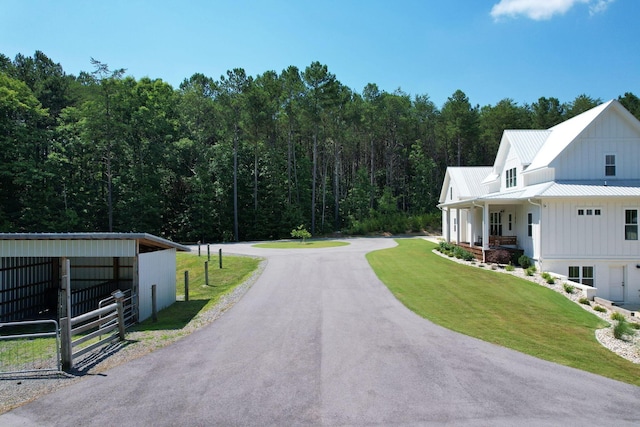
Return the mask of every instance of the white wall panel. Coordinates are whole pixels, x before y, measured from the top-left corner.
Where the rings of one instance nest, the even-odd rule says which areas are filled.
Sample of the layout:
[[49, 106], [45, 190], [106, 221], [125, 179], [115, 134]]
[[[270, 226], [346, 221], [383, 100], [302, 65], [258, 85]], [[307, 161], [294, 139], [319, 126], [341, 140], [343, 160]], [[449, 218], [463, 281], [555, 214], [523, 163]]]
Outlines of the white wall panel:
[[176, 301], [176, 249], [168, 249], [166, 250], [140, 254], [138, 260], [139, 282], [139, 321], [142, 321], [152, 316], [152, 293], [151, 288], [153, 284], [156, 284], [157, 300], [157, 307], [158, 311], [169, 306]]

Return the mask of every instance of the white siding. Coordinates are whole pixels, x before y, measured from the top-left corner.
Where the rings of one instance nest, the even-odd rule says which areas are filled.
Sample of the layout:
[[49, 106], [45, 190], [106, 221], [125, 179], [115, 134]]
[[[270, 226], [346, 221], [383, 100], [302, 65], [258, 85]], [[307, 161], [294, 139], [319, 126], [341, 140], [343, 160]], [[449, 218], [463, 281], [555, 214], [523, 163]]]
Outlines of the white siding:
[[[589, 200], [546, 200], [542, 202], [547, 206], [543, 209], [546, 216], [543, 239], [545, 258], [590, 259], [604, 259], [631, 258], [640, 260], [640, 241], [628, 241], [624, 239], [624, 210], [628, 208], [640, 208], [640, 201], [610, 201], [606, 199], [593, 199]], [[578, 216], [577, 212], [579, 208], [601, 209], [601, 216], [589, 215]]]
[[157, 307], [158, 311], [169, 306], [176, 301], [176, 249], [168, 249], [167, 250], [145, 253], [139, 255], [138, 269], [139, 273], [139, 321], [143, 321], [152, 315], [152, 293], [151, 288], [154, 283], [156, 285], [157, 299]]
[[[500, 191], [512, 191], [519, 188], [522, 188], [522, 175], [521, 177], [522, 167], [521, 162], [517, 155], [516, 151], [510, 144], [503, 169], [500, 173]], [[507, 170], [511, 169], [516, 167], [516, 186], [507, 188], [506, 183]]]
[[[553, 164], [557, 171], [556, 180], [589, 180], [600, 179], [604, 180], [621, 179], [638, 179], [637, 160], [640, 156], [640, 137], [630, 125], [617, 114], [609, 114], [600, 117], [591, 124], [579, 138], [554, 160]], [[605, 154], [616, 154], [616, 174], [613, 178], [605, 176]]]

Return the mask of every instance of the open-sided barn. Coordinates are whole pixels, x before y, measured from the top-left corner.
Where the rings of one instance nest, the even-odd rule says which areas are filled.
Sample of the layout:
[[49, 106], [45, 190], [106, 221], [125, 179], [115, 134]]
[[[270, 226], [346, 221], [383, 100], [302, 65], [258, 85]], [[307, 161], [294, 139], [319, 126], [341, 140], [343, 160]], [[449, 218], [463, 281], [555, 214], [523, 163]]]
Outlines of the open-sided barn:
[[0, 322], [4, 322], [43, 318], [57, 319], [64, 261], [70, 260], [70, 278], [72, 293], [72, 316], [78, 315], [97, 308], [99, 302], [118, 289], [127, 293], [130, 304], [129, 311], [133, 321], [142, 321], [152, 315], [152, 285], [156, 284], [156, 301], [158, 311], [176, 301], [176, 251], [189, 251], [189, 248], [159, 237], [144, 233], [0, 233]]

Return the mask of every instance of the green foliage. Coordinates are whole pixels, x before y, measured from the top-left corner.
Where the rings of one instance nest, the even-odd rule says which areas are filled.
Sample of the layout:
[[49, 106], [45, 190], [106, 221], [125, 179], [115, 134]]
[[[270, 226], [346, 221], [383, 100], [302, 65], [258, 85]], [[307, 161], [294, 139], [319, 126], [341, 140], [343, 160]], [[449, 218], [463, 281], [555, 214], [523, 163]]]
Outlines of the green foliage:
[[575, 290], [575, 287], [567, 283], [563, 283], [563, 289], [566, 293], [571, 294], [573, 294]]
[[623, 318], [616, 321], [613, 327], [613, 334], [616, 339], [623, 339], [628, 336], [634, 336], [636, 329], [630, 325], [624, 316], [621, 317]]
[[581, 304], [586, 305], [590, 305], [590, 301], [586, 297], [582, 297], [577, 301]]
[[515, 270], [515, 268], [510, 262], [509, 264], [505, 266], [505, 270], [511, 272]]
[[551, 275], [547, 272], [543, 272], [542, 271], [541, 276], [544, 280], [547, 280], [551, 278]]
[[474, 255], [468, 251], [458, 246], [455, 246], [453, 250], [453, 254], [456, 258], [465, 260], [466, 261], [470, 261], [474, 259]]
[[525, 274], [528, 276], [533, 276], [535, 272], [535, 268], [530, 267], [525, 270]]
[[292, 230], [290, 234], [291, 234], [291, 237], [301, 239], [303, 245], [304, 243], [305, 245], [307, 239], [311, 237], [311, 232], [307, 231], [304, 225], [299, 225], [297, 228]]
[[617, 311], [613, 311], [610, 317], [610, 318], [615, 321], [625, 321], [626, 319], [626, 317], [621, 313]]
[[530, 258], [526, 255], [522, 254], [518, 259], [518, 263], [523, 269], [527, 269], [531, 267], [532, 265]]
[[596, 311], [604, 313], [608, 310], [604, 307], [599, 305], [597, 305], [592, 308]]

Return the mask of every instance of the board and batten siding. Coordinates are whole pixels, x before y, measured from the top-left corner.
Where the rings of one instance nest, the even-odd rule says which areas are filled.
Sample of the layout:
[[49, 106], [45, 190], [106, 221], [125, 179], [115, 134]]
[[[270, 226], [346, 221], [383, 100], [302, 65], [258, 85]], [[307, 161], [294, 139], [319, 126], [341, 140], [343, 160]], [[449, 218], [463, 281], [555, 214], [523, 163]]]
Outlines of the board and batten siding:
[[[594, 121], [581, 136], [553, 161], [551, 166], [556, 169], [556, 180], [589, 180], [600, 179], [604, 180], [625, 179], [638, 179], [638, 160], [640, 156], [640, 136], [631, 125], [618, 114], [609, 114]], [[605, 158], [606, 154], [614, 154], [616, 163], [616, 176], [605, 176]]]
[[[555, 200], [549, 199], [543, 201], [545, 218], [542, 242], [546, 258], [579, 259], [636, 259], [640, 262], [640, 240], [630, 241], [625, 240], [625, 209], [633, 208], [640, 209], [640, 201], [622, 200], [610, 200], [602, 198], [600, 199], [583, 200], [573, 199]], [[578, 215], [578, 209], [601, 209], [601, 215]]]
[[168, 249], [164, 250], [139, 254], [138, 263], [139, 280], [138, 284], [139, 302], [139, 308], [138, 321], [142, 321], [152, 316], [152, 285], [156, 284], [157, 309], [158, 311], [169, 306], [176, 301], [176, 249]]

